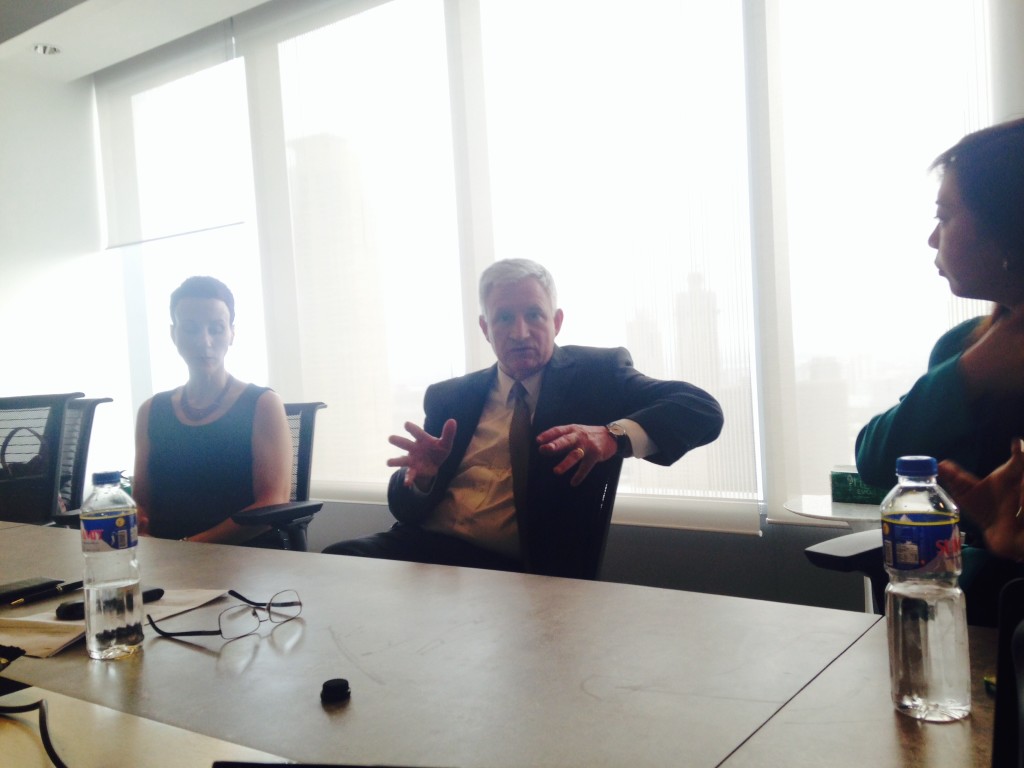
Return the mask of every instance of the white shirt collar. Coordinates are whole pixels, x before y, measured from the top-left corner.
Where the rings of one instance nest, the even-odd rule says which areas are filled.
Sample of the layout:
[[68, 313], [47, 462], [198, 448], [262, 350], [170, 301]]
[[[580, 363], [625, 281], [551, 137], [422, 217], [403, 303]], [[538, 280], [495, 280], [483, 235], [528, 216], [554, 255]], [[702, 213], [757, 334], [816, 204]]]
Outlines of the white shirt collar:
[[[536, 408], [545, 368], [541, 370], [521, 382], [528, 393], [526, 399], [532, 413]], [[499, 366], [496, 386], [502, 402], [508, 404], [512, 387], [516, 380], [507, 374]]]

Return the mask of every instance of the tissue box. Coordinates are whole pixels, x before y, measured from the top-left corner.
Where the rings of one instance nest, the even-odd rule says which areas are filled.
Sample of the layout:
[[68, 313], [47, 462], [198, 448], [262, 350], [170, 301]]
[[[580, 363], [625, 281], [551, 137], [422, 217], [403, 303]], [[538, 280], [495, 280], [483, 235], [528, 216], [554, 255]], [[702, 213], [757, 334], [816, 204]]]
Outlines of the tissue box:
[[868, 485], [862, 481], [855, 466], [835, 466], [831, 472], [831, 497], [833, 502], [868, 504], [880, 504], [889, 490]]

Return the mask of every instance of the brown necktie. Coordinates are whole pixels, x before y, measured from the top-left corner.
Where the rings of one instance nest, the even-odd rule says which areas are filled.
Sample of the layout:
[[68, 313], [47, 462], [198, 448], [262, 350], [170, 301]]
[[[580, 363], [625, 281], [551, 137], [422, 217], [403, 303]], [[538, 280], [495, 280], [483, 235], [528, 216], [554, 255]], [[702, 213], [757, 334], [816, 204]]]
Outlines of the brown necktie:
[[529, 461], [530, 457], [531, 425], [529, 407], [526, 400], [527, 392], [521, 383], [516, 381], [511, 389], [514, 404], [509, 433], [509, 443], [513, 485], [513, 494], [523, 562], [528, 565], [525, 534]]

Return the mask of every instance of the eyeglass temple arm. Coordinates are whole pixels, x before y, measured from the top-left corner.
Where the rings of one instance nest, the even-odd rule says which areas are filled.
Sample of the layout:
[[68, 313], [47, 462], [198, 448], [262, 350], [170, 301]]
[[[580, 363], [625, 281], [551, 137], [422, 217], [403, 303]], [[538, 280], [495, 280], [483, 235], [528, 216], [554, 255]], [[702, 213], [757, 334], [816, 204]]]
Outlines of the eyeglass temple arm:
[[258, 602], [250, 600], [234, 590], [228, 590], [228, 594], [237, 599], [249, 605], [257, 608], [276, 607], [287, 607], [302, 606], [301, 600], [297, 601], [269, 602]]
[[149, 624], [159, 635], [170, 638], [188, 636], [207, 636], [216, 635], [218, 636], [222, 634], [220, 630], [204, 630], [173, 632], [168, 632], [161, 629], [157, 626], [151, 615], [147, 614], [146, 617]]

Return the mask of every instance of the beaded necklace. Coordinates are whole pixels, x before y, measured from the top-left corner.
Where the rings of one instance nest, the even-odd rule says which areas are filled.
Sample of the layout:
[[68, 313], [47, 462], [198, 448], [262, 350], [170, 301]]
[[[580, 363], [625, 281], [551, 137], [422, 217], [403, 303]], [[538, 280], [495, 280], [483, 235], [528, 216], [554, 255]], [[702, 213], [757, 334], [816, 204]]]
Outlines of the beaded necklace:
[[193, 421], [201, 421], [217, 410], [230, 388], [234, 380], [230, 373], [224, 387], [213, 402], [204, 408], [195, 408], [188, 403], [187, 394], [187, 386], [182, 386], [181, 408], [186, 417]]

